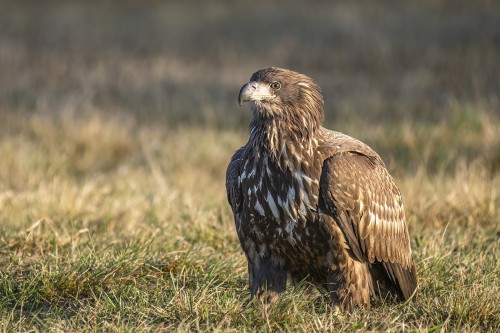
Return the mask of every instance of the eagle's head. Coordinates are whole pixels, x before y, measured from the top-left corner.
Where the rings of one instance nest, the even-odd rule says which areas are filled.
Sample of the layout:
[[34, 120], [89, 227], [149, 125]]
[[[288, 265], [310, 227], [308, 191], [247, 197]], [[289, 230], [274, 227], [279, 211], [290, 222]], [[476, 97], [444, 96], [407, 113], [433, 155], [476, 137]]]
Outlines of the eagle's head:
[[288, 124], [292, 131], [298, 127], [303, 131], [305, 126], [312, 131], [321, 126], [324, 115], [324, 102], [320, 87], [308, 76], [290, 70], [274, 67], [258, 70], [251, 76], [250, 81], [241, 88], [238, 99], [240, 106], [244, 102], [250, 102], [251, 110], [253, 111], [254, 123], [269, 120], [276, 120], [280, 122]]

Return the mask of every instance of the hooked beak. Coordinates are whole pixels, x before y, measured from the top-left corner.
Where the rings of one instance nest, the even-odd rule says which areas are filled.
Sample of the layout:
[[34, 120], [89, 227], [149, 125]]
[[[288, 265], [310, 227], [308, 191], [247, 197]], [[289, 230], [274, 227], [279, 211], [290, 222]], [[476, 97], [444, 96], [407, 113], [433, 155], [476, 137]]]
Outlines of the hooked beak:
[[270, 99], [276, 97], [275, 95], [271, 93], [269, 86], [255, 81], [251, 81], [242, 87], [239, 93], [238, 102], [240, 106], [245, 102], [255, 100], [261, 100]]

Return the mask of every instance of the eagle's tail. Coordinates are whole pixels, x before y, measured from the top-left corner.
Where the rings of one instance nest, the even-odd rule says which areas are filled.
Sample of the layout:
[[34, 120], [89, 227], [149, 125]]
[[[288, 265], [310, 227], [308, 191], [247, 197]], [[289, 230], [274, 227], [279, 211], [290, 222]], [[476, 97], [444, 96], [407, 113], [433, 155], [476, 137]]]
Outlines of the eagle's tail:
[[392, 284], [395, 288], [401, 301], [404, 301], [410, 298], [414, 293], [418, 285], [418, 281], [415, 263], [414, 263], [412, 259], [412, 264], [410, 268], [406, 268], [401, 265], [397, 263], [383, 262], [383, 266], [388, 277]]

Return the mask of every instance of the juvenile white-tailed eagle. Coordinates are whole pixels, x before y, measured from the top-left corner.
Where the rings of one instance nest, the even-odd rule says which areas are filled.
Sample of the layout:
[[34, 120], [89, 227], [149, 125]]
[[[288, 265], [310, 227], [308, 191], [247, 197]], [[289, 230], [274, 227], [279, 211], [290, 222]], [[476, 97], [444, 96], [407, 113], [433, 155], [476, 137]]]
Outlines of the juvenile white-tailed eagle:
[[417, 287], [416, 267], [412, 258], [401, 194], [378, 154], [365, 144], [342, 133], [331, 131], [322, 127], [324, 115], [324, 103], [320, 88], [313, 80], [302, 74], [284, 69], [273, 67], [257, 71], [240, 90], [238, 103], [249, 102], [253, 115], [248, 143], [234, 153], [227, 170], [226, 183], [228, 199], [233, 211], [238, 236], [248, 261], [249, 283], [252, 297], [267, 292], [273, 295], [284, 292], [288, 278], [293, 282], [305, 279], [327, 288], [330, 293], [333, 306], [349, 310], [354, 306], [369, 307], [372, 294], [402, 301], [408, 299]]

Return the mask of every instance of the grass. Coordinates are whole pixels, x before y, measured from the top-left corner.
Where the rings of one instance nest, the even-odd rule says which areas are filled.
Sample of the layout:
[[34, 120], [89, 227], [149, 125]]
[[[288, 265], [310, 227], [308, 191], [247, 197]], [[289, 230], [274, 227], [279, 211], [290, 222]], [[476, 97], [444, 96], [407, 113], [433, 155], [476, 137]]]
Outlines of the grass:
[[[417, 298], [405, 306], [380, 304], [368, 312], [357, 311], [352, 315], [335, 316], [329, 312], [328, 299], [310, 286], [302, 285], [292, 289], [275, 305], [246, 305], [248, 301], [245, 260], [240, 250], [224, 191], [224, 168], [235, 144], [244, 140], [244, 134], [234, 131], [218, 131], [211, 129], [181, 129], [170, 131], [160, 128], [124, 124], [103, 117], [52, 119], [34, 115], [18, 122], [25, 124], [20, 134], [3, 139], [0, 150], [3, 159], [2, 170], [0, 260], [3, 268], [0, 274], [0, 324], [7, 330], [17, 331], [32, 328], [66, 330], [262, 330], [266, 331], [291, 330], [318, 331], [343, 329], [390, 330], [412, 329], [433, 330], [495, 330], [499, 328], [499, 260], [498, 256], [500, 179], [481, 158], [468, 163], [461, 161], [454, 172], [427, 174], [423, 168], [399, 177], [398, 181], [404, 194], [421, 284]], [[425, 141], [429, 137], [442, 136], [442, 126], [436, 126], [420, 138], [401, 129], [401, 142]], [[381, 131], [379, 136], [372, 137], [373, 142], [382, 147], [387, 139]], [[489, 121], [482, 124], [485, 133], [500, 124]], [[415, 154], [419, 153], [406, 143], [406, 149]], [[425, 152], [430, 143], [419, 142]]]
[[[305, 30], [295, 29], [292, 38], [275, 30], [261, 40], [270, 50], [267, 57], [253, 53], [259, 37], [244, 31], [248, 45], [239, 42], [242, 35], [229, 29], [240, 21], [218, 1], [189, 16], [191, 6], [152, 2], [150, 8], [123, 6], [48, 1], [40, 11], [39, 5], [0, 4], [0, 63], [0, 112], [0, 331], [301, 331], [312, 332], [337, 331], [500, 331], [500, 153], [498, 83], [491, 75], [500, 68], [492, 59], [498, 56], [495, 4], [449, 6], [446, 2], [426, 2], [422, 5], [317, 4], [322, 14], [296, 3], [283, 15], [275, 5], [242, 3], [233, 9], [259, 19], [264, 32], [276, 22], [292, 30], [297, 19]], [[236, 107], [236, 92], [252, 72], [268, 61], [303, 71], [318, 79], [324, 90], [328, 112], [326, 125], [365, 140], [381, 154], [403, 194], [420, 284], [418, 295], [409, 304], [393, 305], [378, 301], [370, 311], [332, 314], [327, 296], [306, 283], [288, 289], [281, 299], [270, 305], [248, 300], [246, 261], [240, 249], [224, 187], [225, 168], [233, 151], [247, 140], [248, 111]], [[366, 31], [373, 31], [378, 43], [370, 42]], [[299, 52], [304, 42], [311, 52]], [[194, 43], [201, 35], [209, 42]], [[332, 38], [320, 47], [320, 38]]]

